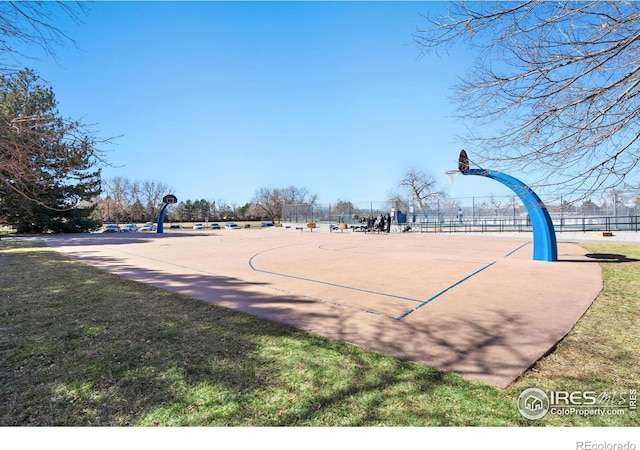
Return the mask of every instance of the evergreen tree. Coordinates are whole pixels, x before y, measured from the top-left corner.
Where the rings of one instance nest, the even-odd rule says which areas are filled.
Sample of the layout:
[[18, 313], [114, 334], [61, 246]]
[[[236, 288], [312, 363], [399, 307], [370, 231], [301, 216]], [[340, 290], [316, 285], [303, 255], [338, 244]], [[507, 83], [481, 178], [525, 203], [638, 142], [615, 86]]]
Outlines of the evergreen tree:
[[19, 232], [60, 232], [85, 231], [99, 226], [90, 216], [95, 207], [91, 202], [100, 192], [100, 169], [93, 169], [98, 159], [94, 139], [84, 131], [79, 123], [66, 120], [59, 116], [56, 99], [52, 89], [42, 84], [38, 76], [32, 70], [25, 70], [18, 73], [0, 77], [0, 221], [16, 226]]

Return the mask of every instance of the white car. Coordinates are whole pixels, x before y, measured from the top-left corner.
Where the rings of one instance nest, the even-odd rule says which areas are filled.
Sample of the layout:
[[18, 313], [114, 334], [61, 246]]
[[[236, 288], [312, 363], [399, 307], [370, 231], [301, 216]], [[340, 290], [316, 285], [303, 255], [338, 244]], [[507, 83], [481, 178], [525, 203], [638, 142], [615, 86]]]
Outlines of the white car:
[[137, 232], [138, 230], [138, 226], [135, 224], [126, 224], [122, 226], [121, 229], [124, 232]]
[[204, 229], [204, 225], [201, 223], [197, 223], [193, 225], [193, 230], [202, 230]]
[[232, 230], [237, 230], [241, 229], [241, 227], [235, 223], [233, 222], [229, 222], [225, 224], [225, 229]]
[[118, 225], [114, 224], [107, 224], [103, 226], [102, 232], [105, 233], [121, 232], [122, 231]]
[[156, 231], [156, 226], [155, 224], [151, 222], [146, 222], [140, 229], [140, 231]]

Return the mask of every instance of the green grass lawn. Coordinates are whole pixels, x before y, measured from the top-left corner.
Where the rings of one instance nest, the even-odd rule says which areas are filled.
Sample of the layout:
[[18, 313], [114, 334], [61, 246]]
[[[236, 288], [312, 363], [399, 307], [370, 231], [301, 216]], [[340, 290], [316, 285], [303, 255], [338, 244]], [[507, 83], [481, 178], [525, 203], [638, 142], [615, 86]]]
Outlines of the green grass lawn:
[[517, 410], [517, 398], [527, 386], [546, 390], [626, 392], [640, 389], [640, 300], [640, 245], [584, 245], [592, 253], [624, 255], [602, 264], [606, 288], [570, 334], [546, 357], [512, 386], [504, 390], [441, 371], [374, 352], [122, 278], [70, 260], [44, 246], [31, 242], [0, 240], [0, 426], [74, 426], [89, 425], [122, 426], [531, 426], [638, 426], [638, 420], [625, 416], [590, 417], [549, 415], [535, 421], [523, 418]]

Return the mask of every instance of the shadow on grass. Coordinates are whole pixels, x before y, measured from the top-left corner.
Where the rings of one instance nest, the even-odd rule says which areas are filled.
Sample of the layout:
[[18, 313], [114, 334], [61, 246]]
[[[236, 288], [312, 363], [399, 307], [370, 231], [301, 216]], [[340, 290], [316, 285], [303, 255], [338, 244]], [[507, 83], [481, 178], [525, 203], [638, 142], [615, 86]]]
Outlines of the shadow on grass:
[[623, 263], [636, 262], [640, 261], [640, 259], [630, 258], [625, 255], [620, 254], [600, 253], [589, 253], [584, 256], [593, 259], [598, 262], [607, 263]]

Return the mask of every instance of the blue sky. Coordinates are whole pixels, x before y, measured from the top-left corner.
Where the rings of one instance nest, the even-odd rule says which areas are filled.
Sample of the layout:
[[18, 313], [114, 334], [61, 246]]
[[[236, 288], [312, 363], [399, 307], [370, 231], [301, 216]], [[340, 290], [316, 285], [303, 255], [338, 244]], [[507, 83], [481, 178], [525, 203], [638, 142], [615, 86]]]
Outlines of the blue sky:
[[427, 25], [423, 15], [444, 11], [447, 3], [433, 2], [95, 2], [80, 24], [65, 20], [59, 23], [79, 46], [59, 49], [57, 61], [45, 57], [25, 63], [50, 83], [56, 94], [61, 115], [93, 124], [100, 137], [120, 136], [105, 150], [113, 167], [103, 169], [103, 178], [122, 176], [134, 180], [153, 180], [167, 183], [180, 200], [205, 198], [240, 205], [250, 201], [259, 188], [303, 187], [319, 196], [320, 203], [331, 203], [340, 199], [355, 202], [384, 201], [410, 167], [432, 174], [453, 198], [510, 193], [499, 184], [480, 177], [460, 177], [451, 185], [443, 171], [456, 168], [457, 156], [462, 144], [455, 139], [464, 126], [450, 116], [455, 108], [450, 98], [456, 77], [464, 76], [472, 57], [465, 48], [455, 49], [448, 55], [422, 55], [411, 35], [416, 29]]

